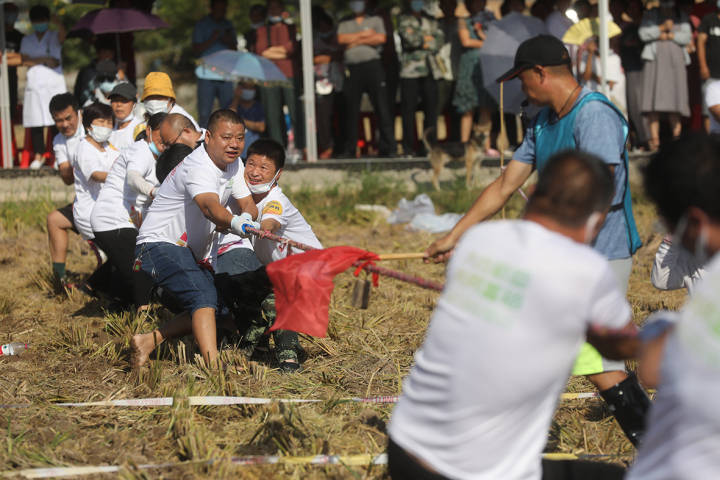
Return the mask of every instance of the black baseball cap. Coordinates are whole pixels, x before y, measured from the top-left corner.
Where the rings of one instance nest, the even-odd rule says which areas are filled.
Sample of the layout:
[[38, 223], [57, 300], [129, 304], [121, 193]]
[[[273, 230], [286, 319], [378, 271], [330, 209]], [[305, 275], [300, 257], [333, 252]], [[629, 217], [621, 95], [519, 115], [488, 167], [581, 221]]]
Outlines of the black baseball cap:
[[543, 66], [572, 65], [569, 53], [562, 41], [551, 35], [539, 35], [523, 42], [518, 48], [515, 55], [514, 64], [512, 68], [495, 81], [499, 83], [513, 79], [523, 71], [538, 65]]
[[108, 96], [108, 98], [115, 96], [119, 96], [128, 100], [137, 101], [137, 91], [135, 86], [128, 82], [124, 82], [116, 85], [112, 90]]

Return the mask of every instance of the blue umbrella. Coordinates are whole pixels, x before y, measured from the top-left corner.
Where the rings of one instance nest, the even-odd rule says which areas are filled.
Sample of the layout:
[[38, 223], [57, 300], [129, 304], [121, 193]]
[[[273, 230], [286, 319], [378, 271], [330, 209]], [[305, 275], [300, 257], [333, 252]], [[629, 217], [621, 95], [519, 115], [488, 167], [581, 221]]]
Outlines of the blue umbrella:
[[248, 81], [253, 83], [268, 84], [285, 84], [290, 85], [289, 81], [279, 68], [271, 61], [263, 57], [247, 52], [242, 52], [228, 49], [219, 51], [201, 58], [200, 63], [207, 68], [227, 80], [242, 81]]

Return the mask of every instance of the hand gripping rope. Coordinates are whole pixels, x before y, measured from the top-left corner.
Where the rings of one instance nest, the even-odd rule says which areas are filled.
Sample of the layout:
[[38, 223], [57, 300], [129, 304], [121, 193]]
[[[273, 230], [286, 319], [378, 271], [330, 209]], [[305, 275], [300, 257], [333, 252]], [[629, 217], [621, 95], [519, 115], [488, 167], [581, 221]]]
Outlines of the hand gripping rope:
[[[373, 264], [365, 262], [357, 262], [354, 266], [372, 273], [392, 278], [419, 286], [419, 287], [440, 292], [444, 289], [444, 285], [424, 278], [418, 277], [401, 272], [377, 266]], [[266, 238], [274, 241], [280, 243], [305, 251], [316, 250], [316, 248], [308, 245], [275, 235], [267, 231], [263, 231], [249, 226], [244, 226], [244, 232], [257, 236], [259, 238]]]

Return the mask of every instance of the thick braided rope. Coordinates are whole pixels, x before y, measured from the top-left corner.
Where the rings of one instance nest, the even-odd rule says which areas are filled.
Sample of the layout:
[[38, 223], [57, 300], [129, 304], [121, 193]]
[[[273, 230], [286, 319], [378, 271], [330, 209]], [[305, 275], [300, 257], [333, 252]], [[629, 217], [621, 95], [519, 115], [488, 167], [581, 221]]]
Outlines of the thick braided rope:
[[[362, 262], [357, 262], [354, 266], [360, 266], [367, 271], [416, 285], [422, 288], [438, 291], [442, 291], [444, 287], [442, 284], [424, 278], [418, 277], [401, 272], [369, 264], [362, 265]], [[275, 235], [269, 232], [256, 229], [252, 227], [246, 226], [244, 231], [262, 238], [266, 238], [281, 243], [285, 243], [303, 251], [315, 250], [316, 248], [308, 245]]]

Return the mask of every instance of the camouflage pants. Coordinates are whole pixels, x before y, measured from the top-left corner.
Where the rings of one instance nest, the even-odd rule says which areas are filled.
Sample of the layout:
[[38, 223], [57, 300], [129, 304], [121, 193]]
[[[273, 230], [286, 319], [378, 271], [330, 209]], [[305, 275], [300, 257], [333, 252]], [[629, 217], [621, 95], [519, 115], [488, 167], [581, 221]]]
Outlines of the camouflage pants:
[[[258, 318], [252, 320], [243, 340], [254, 348], [260, 343], [262, 337], [270, 326], [272, 326], [276, 319], [275, 298], [274, 294], [271, 294], [264, 299], [261, 306], [262, 315]], [[297, 332], [282, 330], [277, 330], [272, 332], [276, 355], [278, 362], [290, 360], [298, 361], [297, 353], [300, 348]]]

